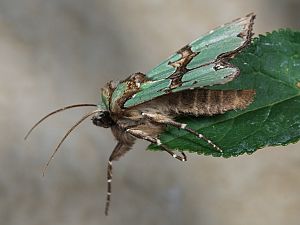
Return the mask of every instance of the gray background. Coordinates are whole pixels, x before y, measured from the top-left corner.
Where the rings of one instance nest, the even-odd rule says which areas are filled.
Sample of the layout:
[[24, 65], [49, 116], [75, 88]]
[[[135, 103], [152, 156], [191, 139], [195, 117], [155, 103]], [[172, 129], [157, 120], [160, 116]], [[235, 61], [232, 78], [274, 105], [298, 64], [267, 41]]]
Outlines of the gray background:
[[239, 1], [155, 0], [108, 0], [0, 0], [0, 129], [0, 225], [95, 224], [224, 224], [274, 224], [300, 224], [300, 163], [299, 144], [261, 150], [250, 156], [245, 155], [237, 158], [226, 159], [207, 157], [189, 154], [187, 163], [182, 163], [163, 153], [144, 151], [147, 144], [141, 141], [120, 161], [114, 164], [113, 195], [110, 217], [104, 217], [104, 202], [106, 191], [106, 170], [107, 160], [115, 143], [110, 131], [93, 126], [89, 120], [76, 130], [64, 144], [51, 165], [45, 177], [41, 176], [41, 170], [57, 142], [68, 127], [88, 109], [68, 111], [48, 120], [31, 136], [28, 142], [24, 142], [23, 137], [32, 124], [44, 114], [56, 108], [73, 103], [97, 103], [100, 89], [106, 81], [122, 79], [137, 71], [145, 72], [187, 43], [213, 28], [224, 23], [253, 11], [257, 14], [255, 33], [263, 33], [282, 27], [300, 28], [299, 16], [300, 0], [273, 1], [269, 0]]

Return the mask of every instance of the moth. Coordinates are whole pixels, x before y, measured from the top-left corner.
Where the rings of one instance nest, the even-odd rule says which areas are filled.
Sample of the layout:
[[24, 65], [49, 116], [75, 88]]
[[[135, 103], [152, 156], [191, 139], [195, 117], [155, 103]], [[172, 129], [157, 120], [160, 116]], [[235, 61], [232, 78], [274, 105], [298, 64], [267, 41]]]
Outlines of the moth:
[[106, 128], [110, 128], [117, 141], [116, 145], [109, 158], [107, 170], [107, 193], [105, 209], [105, 214], [108, 214], [111, 197], [112, 167], [112, 162], [118, 159], [131, 149], [136, 139], [142, 139], [158, 146], [173, 157], [181, 161], [186, 161], [186, 155], [182, 152], [176, 154], [159, 140], [159, 136], [169, 125], [188, 132], [212, 146], [215, 151], [223, 152], [221, 148], [206, 136], [192, 129], [187, 125], [177, 121], [177, 117], [186, 115], [199, 116], [211, 116], [224, 113], [230, 110], [245, 109], [253, 100], [256, 90], [209, 90], [209, 86], [221, 85], [231, 81], [237, 77], [240, 72], [238, 68], [228, 62], [251, 42], [253, 25], [256, 16], [252, 13], [221, 26], [204, 35], [182, 48], [149, 72], [145, 73], [137, 72], [120, 82], [109, 81], [101, 91], [100, 104], [79, 104], [67, 106], [54, 111], [44, 117], [33, 126], [26, 135], [25, 140], [33, 129], [48, 117], [56, 113], [72, 108], [89, 106], [96, 107], [96, 110], [89, 112], [71, 127], [59, 143], [45, 166], [43, 174], [63, 142], [72, 131], [84, 120], [92, 116], [92, 121], [94, 125]]

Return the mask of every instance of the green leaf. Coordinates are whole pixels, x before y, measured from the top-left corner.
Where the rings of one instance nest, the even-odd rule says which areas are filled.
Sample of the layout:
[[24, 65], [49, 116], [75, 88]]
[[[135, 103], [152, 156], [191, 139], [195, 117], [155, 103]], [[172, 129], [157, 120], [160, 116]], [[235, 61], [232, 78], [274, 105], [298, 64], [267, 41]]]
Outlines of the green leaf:
[[[237, 156], [246, 153], [250, 154], [261, 148], [268, 146], [286, 145], [290, 143], [296, 143], [300, 138], [300, 32], [288, 30], [279, 30], [254, 39], [252, 44], [246, 49], [235, 57], [231, 62], [240, 68], [241, 72], [238, 78], [224, 85], [216, 85], [212, 89], [222, 90], [237, 89], [252, 89], [256, 90], [255, 100], [246, 110], [232, 111], [223, 114], [210, 117], [189, 117], [179, 118], [178, 121], [189, 124], [187, 125], [203, 134], [224, 150], [224, 153], [219, 153], [209, 145], [186, 132], [176, 128], [168, 127], [166, 131], [160, 137], [162, 143], [171, 149], [194, 152], [199, 154], [228, 157], [233, 156]], [[154, 150], [159, 150], [157, 146], [151, 145], [147, 148]]]

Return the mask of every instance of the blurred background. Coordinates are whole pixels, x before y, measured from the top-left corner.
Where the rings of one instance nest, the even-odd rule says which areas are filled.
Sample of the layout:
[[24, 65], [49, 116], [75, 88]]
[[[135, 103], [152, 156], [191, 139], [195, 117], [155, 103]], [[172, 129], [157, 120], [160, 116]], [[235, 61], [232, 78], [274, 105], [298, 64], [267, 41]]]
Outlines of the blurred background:
[[179, 1], [147, 0], [109, 0], [0, 0], [0, 130], [0, 225], [95, 224], [137, 224], [142, 225], [167, 224], [221, 224], [225, 225], [246, 224], [299, 224], [300, 218], [300, 143], [280, 148], [265, 148], [250, 156], [245, 155], [237, 158], [224, 159], [188, 154], [188, 163], [181, 163], [164, 153], [145, 151], [147, 144], [141, 141], [123, 158], [114, 164], [113, 192], [110, 216], [104, 217], [104, 206], [106, 191], [106, 168], [108, 158], [115, 144], [115, 140], [109, 130], [93, 126], [89, 120], [79, 127], [63, 145], [48, 170], [46, 176], [42, 177], [42, 168], [65, 131], [90, 108], [74, 109], [51, 118], [35, 131], [26, 143], [23, 139], [24, 135], [34, 122], [48, 112], [65, 105], [76, 103], [97, 103], [99, 99], [99, 89], [109, 80], [123, 79], [133, 72], [145, 72], [193, 39], [219, 25], [252, 12], [258, 14], [254, 30], [257, 34], [285, 27], [300, 29], [299, 15], [300, 7], [299, 0], [208, 1], [192, 0]]

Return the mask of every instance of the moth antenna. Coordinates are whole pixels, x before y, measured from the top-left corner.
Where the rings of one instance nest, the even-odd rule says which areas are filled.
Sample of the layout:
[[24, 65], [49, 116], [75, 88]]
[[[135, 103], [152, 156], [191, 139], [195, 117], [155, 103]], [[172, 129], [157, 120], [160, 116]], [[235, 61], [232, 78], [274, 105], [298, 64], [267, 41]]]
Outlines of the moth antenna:
[[26, 140], [28, 137], [36, 127], [46, 119], [51, 116], [59, 112], [61, 112], [68, 109], [72, 108], [81, 107], [90, 106], [95, 107], [98, 105], [94, 104], [75, 104], [73, 105], [65, 106], [65, 107], [58, 109], [48, 114], [42, 118], [36, 123], [35, 123], [33, 127], [29, 130], [24, 138]]
[[70, 128], [66, 133], [59, 143], [56, 147], [46, 164], [43, 169], [43, 176], [45, 176], [45, 173], [50, 163], [54, 157], [56, 153], [62, 144], [72, 131], [81, 123], [86, 119], [92, 115], [97, 113], [103, 110], [98, 109], [96, 110], [95, 110], [86, 114]]

